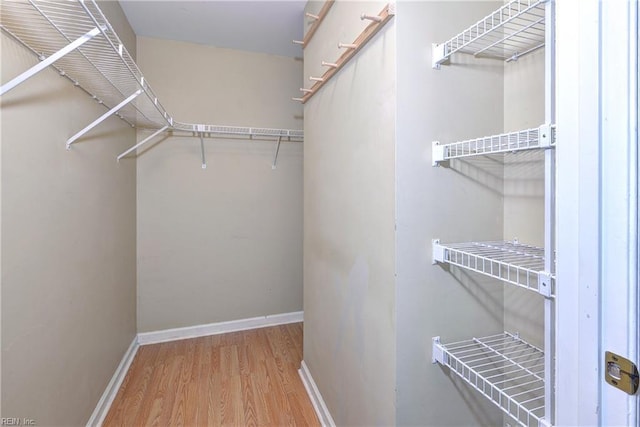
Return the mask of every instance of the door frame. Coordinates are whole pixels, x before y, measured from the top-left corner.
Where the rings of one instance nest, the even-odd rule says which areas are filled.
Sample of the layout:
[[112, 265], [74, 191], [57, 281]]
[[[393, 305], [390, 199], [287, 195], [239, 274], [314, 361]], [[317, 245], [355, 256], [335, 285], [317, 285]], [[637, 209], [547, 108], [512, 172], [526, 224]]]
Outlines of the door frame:
[[629, 396], [604, 381], [604, 351], [613, 351], [638, 363], [638, 202], [638, 0], [562, 0], [556, 4], [557, 41], [557, 194], [557, 286], [556, 425], [638, 425], [639, 396]]

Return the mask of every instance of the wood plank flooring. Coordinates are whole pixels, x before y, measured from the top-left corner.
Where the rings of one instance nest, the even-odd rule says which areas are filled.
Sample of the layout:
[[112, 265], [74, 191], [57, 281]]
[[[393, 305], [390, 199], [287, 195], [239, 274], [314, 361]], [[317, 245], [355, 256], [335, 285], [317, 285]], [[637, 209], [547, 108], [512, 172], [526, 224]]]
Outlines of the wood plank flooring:
[[302, 359], [302, 323], [291, 324], [144, 346], [140, 347], [104, 422], [103, 426], [140, 426], [144, 425], [167, 426], [219, 426], [223, 425], [252, 426], [320, 425], [297, 371]]

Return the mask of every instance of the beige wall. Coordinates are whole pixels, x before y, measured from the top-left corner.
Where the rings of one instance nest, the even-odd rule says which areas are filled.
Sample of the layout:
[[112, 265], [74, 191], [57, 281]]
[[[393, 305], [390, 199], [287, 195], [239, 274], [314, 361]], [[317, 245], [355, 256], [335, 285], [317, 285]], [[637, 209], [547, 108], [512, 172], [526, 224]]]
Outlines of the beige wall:
[[[106, 110], [53, 70], [47, 69], [2, 97], [1, 161], [2, 231], [1, 241], [2, 289], [2, 417], [30, 417], [40, 425], [83, 425], [88, 419], [136, 332], [135, 282], [136, 278], [135, 188], [135, 163], [115, 163], [115, 156], [135, 141], [135, 133], [119, 119], [111, 117], [66, 152], [65, 143], [67, 138]], [[30, 52], [2, 33], [2, 83], [38, 62]], [[110, 21], [127, 25], [118, 7], [110, 6]], [[135, 44], [131, 31], [126, 41]]]
[[[3, 217], [2, 210], [2, 133], [3, 111], [0, 103], [0, 417], [4, 414], [2, 410], [2, 368], [2, 291], [2, 250], [2, 215]], [[5, 82], [6, 78], [2, 74], [0, 69], [0, 82]], [[4, 39], [0, 39], [0, 48], [2, 48]], [[0, 60], [2, 59], [0, 52]]]
[[439, 335], [444, 343], [502, 332], [503, 323], [503, 284], [459, 269], [431, 264], [431, 239], [438, 238], [445, 242], [501, 239], [503, 232], [502, 176], [504, 171], [501, 162], [485, 158], [451, 161], [448, 167], [431, 167], [431, 141], [451, 142], [500, 132], [503, 127], [503, 67], [501, 61], [480, 60], [460, 55], [454, 56], [450, 64], [437, 71], [431, 68], [431, 43], [444, 41], [499, 6], [499, 2], [397, 2], [397, 28], [398, 84], [396, 170], [397, 202], [397, 416], [396, 425], [435, 425], [439, 426], [502, 425], [502, 413], [480, 395], [439, 365], [431, 364], [432, 338]]
[[[271, 170], [276, 141], [233, 141], [217, 139], [205, 139], [208, 169], [201, 169], [199, 138], [174, 136], [166, 139], [138, 156], [138, 328], [140, 332], [187, 326], [302, 310], [302, 143], [282, 143], [276, 170]], [[166, 108], [177, 120], [194, 123], [302, 129], [302, 107], [289, 99], [297, 95], [301, 83], [302, 61], [289, 58], [210, 47], [187, 43], [138, 37], [138, 64]]]
[[[393, 425], [395, 421], [395, 250], [394, 245], [396, 72], [395, 40], [396, 24], [392, 21], [322, 89], [305, 106], [304, 221], [304, 302], [305, 320], [304, 359], [337, 425]], [[321, 74], [320, 60], [333, 61], [339, 56], [336, 46], [339, 41], [351, 42], [364, 26], [359, 18], [360, 13], [377, 14], [385, 3], [337, 2], [305, 51], [305, 77]]]
[[[504, 238], [509, 240], [517, 237], [520, 242], [544, 247], [544, 152], [535, 150], [516, 154], [504, 155]], [[544, 123], [544, 48], [514, 62], [506, 63], [504, 70], [504, 123], [505, 131], [513, 131], [537, 127]], [[543, 297], [531, 292], [505, 285], [505, 330], [519, 332], [524, 339], [537, 346], [543, 347], [544, 339], [544, 316]]]

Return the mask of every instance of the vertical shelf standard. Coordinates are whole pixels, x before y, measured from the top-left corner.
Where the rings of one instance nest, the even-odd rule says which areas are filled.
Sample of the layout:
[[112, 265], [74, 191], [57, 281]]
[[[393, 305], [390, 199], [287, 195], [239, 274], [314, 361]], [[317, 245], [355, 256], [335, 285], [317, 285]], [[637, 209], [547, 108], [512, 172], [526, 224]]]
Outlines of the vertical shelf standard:
[[479, 57], [500, 59], [510, 62], [545, 46], [545, 124], [538, 128], [445, 144], [434, 142], [432, 148], [432, 162], [434, 166], [453, 158], [492, 154], [541, 148], [545, 149], [545, 164], [544, 249], [508, 242], [475, 242], [456, 244], [442, 244], [436, 238], [433, 242], [433, 262], [448, 263], [498, 279], [517, 286], [538, 292], [544, 297], [544, 352], [524, 342], [516, 335], [508, 334], [470, 340], [446, 345], [441, 343], [439, 337], [433, 339], [433, 362], [446, 366], [508, 414], [521, 426], [552, 426], [555, 419], [555, 320], [556, 316], [555, 279], [555, 151], [547, 148], [555, 147], [555, 0], [513, 0], [442, 44], [433, 44], [432, 59], [433, 68], [439, 69], [456, 53], [470, 54]]

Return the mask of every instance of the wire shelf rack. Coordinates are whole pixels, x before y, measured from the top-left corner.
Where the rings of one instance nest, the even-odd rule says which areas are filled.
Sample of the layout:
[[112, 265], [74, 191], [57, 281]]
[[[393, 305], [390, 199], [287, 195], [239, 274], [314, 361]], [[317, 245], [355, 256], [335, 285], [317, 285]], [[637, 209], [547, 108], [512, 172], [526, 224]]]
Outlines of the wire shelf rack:
[[492, 402], [521, 426], [534, 427], [546, 426], [545, 419], [545, 383], [544, 379], [545, 365], [544, 352], [519, 338], [519, 336], [507, 332], [501, 334], [446, 344], [441, 343], [439, 337], [433, 338], [432, 362], [449, 367], [451, 372], [457, 375]]
[[477, 57], [493, 58], [511, 61], [545, 46], [545, 3], [550, 0], [512, 0], [503, 6], [445, 42], [433, 45], [433, 66], [437, 68], [455, 53], [471, 54]]
[[433, 258], [434, 262], [446, 263], [498, 279], [519, 287], [537, 292], [546, 297], [554, 297], [553, 276], [544, 271], [544, 249], [520, 243], [516, 241], [469, 242], [467, 243], [442, 244], [436, 238], [433, 242]]
[[291, 141], [302, 141], [304, 134], [303, 130], [295, 130], [251, 127], [225, 126], [215, 125], [200, 125], [175, 122], [173, 126], [174, 130], [189, 132], [197, 132], [202, 133], [206, 136], [247, 136], [251, 138], [267, 138], [272, 140], [275, 138], [282, 138]]
[[[302, 141], [303, 131], [298, 130], [239, 127], [179, 123], [166, 111], [133, 59], [94, 0], [61, 1], [57, 0], [11, 0], [0, 2], [0, 29], [36, 55], [40, 60], [54, 68], [63, 76], [82, 89], [111, 112], [137, 128], [196, 131], [206, 128], [208, 133], [241, 136], [286, 137], [290, 141]], [[67, 146], [106, 117], [105, 115], [70, 139]], [[37, 72], [28, 70], [25, 74], [24, 81]], [[4, 92], [14, 86], [13, 81], [8, 85], [3, 85]], [[24, 79], [19, 75], [14, 80], [19, 80], [18, 84]]]
[[551, 147], [555, 145], [555, 126], [543, 125], [537, 128], [534, 128], [496, 135], [488, 136], [445, 144], [435, 141], [432, 146], [432, 165], [437, 165], [441, 162], [449, 159], [491, 154], [508, 153], [520, 151]]
[[142, 74], [116, 34], [94, 1], [31, 1], [2, 1], [0, 8], [0, 28], [28, 48], [42, 59], [49, 57], [72, 42], [96, 28], [100, 28], [100, 33], [79, 47], [57, 60], [53, 66], [64, 76], [83, 89], [98, 102], [111, 109], [139, 89], [143, 89], [144, 94], [119, 110], [118, 115], [132, 125], [140, 127], [156, 128], [171, 123], [171, 117], [161, 105], [152, 89], [146, 83]]

